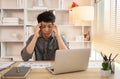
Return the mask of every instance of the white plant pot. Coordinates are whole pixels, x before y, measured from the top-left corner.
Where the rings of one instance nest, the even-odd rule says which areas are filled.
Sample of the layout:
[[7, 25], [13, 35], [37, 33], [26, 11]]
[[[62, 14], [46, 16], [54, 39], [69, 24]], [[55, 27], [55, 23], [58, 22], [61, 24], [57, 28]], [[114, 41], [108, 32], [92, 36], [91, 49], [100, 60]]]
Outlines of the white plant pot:
[[109, 77], [111, 74], [111, 70], [101, 70], [101, 76], [104, 77]]

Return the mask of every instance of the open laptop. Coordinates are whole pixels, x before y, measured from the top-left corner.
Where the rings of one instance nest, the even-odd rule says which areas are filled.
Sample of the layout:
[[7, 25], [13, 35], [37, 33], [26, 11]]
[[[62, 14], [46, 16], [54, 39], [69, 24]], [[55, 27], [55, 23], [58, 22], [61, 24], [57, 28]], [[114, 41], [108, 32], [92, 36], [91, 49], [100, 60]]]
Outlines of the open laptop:
[[86, 48], [82, 49], [76, 49], [62, 50], [57, 50], [56, 53], [55, 58], [55, 62], [54, 66], [48, 67], [47, 69], [53, 74], [57, 74], [70, 72], [79, 71], [86, 70], [88, 68], [88, 64], [90, 55], [90, 49], [89, 48]]

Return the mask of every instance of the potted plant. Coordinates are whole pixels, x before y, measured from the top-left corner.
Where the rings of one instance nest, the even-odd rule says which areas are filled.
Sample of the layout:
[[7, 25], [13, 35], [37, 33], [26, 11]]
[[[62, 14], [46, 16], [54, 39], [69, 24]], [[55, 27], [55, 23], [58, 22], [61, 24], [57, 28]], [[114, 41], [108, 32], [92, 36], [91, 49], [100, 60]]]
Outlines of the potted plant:
[[105, 77], [109, 77], [111, 73], [115, 72], [114, 71], [113, 66], [112, 64], [114, 60], [118, 55], [119, 54], [114, 55], [116, 56], [112, 58], [114, 59], [110, 58], [112, 57], [112, 52], [107, 58], [107, 55], [106, 55], [101, 52], [101, 55], [103, 59], [101, 71], [101, 75]]
[[101, 75], [105, 77], [106, 77], [110, 76], [111, 72], [110, 66], [110, 62], [108, 61], [103, 61], [102, 64]]

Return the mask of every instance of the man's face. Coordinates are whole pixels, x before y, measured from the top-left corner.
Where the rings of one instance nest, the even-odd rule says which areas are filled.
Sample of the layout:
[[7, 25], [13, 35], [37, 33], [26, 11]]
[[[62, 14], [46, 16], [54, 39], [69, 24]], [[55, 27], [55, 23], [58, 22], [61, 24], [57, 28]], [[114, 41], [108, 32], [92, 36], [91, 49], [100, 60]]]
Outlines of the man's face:
[[41, 22], [41, 32], [44, 38], [45, 36], [46, 39], [50, 37], [53, 31], [53, 23], [49, 22]]

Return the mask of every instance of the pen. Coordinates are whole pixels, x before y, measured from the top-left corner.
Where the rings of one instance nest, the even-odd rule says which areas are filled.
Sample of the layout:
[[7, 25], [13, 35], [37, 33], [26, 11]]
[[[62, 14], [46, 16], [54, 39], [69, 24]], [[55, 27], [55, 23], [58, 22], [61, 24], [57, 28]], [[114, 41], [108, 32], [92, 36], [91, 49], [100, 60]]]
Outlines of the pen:
[[111, 61], [112, 52], [109, 57], [109, 61]]
[[101, 56], [104, 57], [102, 53], [101, 51]]
[[16, 72], [20, 72], [19, 68], [17, 66], [16, 68]]

